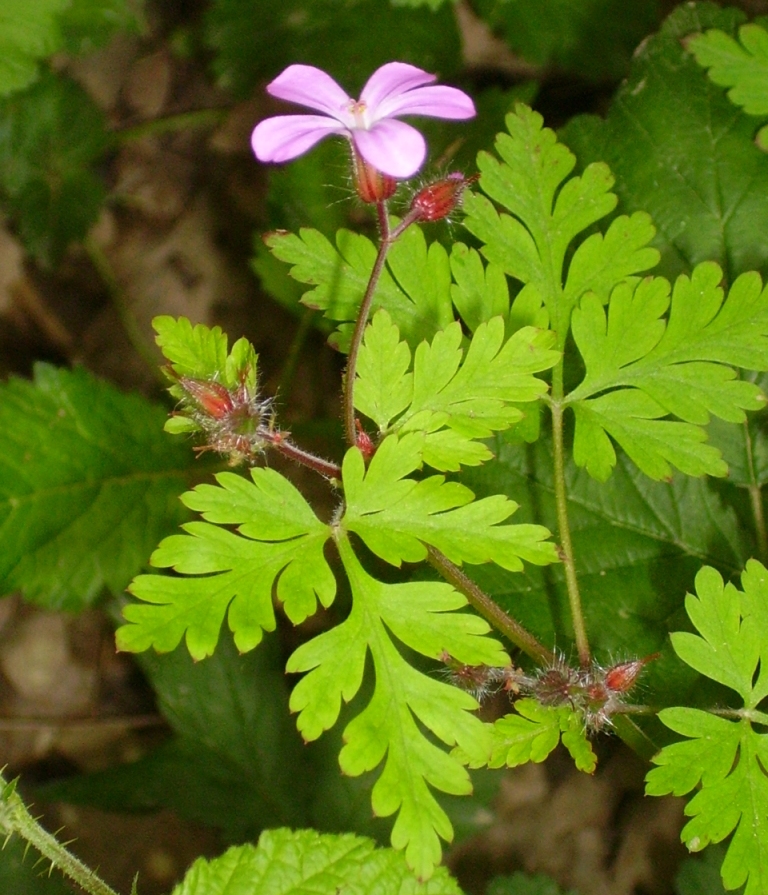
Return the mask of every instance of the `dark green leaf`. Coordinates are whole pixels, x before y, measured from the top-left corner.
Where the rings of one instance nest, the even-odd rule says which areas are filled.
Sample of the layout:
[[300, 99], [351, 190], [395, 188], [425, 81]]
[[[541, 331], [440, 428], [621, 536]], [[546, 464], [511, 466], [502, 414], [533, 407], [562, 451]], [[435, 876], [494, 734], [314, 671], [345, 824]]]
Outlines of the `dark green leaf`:
[[192, 460], [188, 449], [162, 432], [165, 410], [136, 395], [125, 395], [81, 369], [69, 371], [38, 365], [33, 383], [14, 378], [0, 389], [0, 428], [5, 433], [0, 454], [0, 519], [2, 523], [2, 551], [0, 555], [0, 590], [4, 593], [22, 587], [27, 597], [45, 606], [77, 610], [96, 600], [104, 586], [120, 592], [143, 566], [158, 539], [175, 528], [186, 514], [177, 499], [186, 484]]
[[[520, 872], [516, 872], [510, 876], [496, 877], [491, 882], [487, 895], [559, 895], [563, 892], [554, 880], [543, 874], [530, 875]], [[574, 891], [570, 890], [563, 895], [576, 895]]]
[[655, 243], [662, 253], [661, 272], [671, 279], [703, 260], [715, 260], [725, 271], [728, 282], [744, 271], [768, 268], [768, 157], [753, 144], [755, 121], [729, 102], [723, 90], [712, 83], [683, 43], [690, 34], [714, 27], [734, 36], [744, 14], [734, 9], [721, 9], [710, 3], [685, 3], [676, 8], [659, 33], [644, 43], [634, 58], [628, 80], [619, 91], [605, 120], [585, 116], [572, 121], [561, 135], [584, 165], [597, 159], [608, 163], [616, 177], [616, 190], [625, 213], [640, 209], [649, 212], [658, 230]]
[[61, 45], [61, 34], [56, 15], [68, 6], [68, 0], [37, 0], [33, 3], [23, 0], [4, 0], [0, 14], [0, 96], [25, 88], [36, 78], [38, 71], [38, 61], [59, 49]]
[[629, 5], [621, 0], [581, 0], [575, 3], [570, 0], [480, 0], [478, 7], [481, 16], [496, 30], [501, 30], [513, 51], [537, 66], [552, 66], [572, 72], [591, 81], [620, 78], [625, 72], [634, 48], [658, 22], [659, 3], [654, 0], [635, 0]]
[[65, 78], [47, 73], [29, 89], [0, 101], [0, 197], [13, 218], [27, 249], [44, 264], [56, 264], [71, 241], [82, 239], [98, 217], [106, 192], [104, 184], [91, 166], [103, 155], [109, 144], [103, 114], [79, 85]]
[[325, 69], [340, 82], [350, 96], [356, 96], [366, 80], [377, 67], [394, 59], [411, 63], [430, 71], [439, 71], [444, 78], [454, 71], [461, 56], [457, 26], [450, 3], [435, 12], [425, 9], [396, 9], [381, 0], [350, 0], [341, 4], [334, 0], [315, 0], [308, 4], [300, 0], [285, 0], [279, 4], [271, 0], [215, 0], [207, 14], [205, 22], [207, 43], [215, 53], [214, 70], [221, 83], [240, 95], [247, 95], [261, 78], [272, 79], [284, 67], [298, 60]]
[[61, 14], [59, 19], [65, 50], [71, 53], [88, 53], [102, 46], [118, 31], [137, 31], [139, 26], [138, 11], [144, 0], [71, 0]]

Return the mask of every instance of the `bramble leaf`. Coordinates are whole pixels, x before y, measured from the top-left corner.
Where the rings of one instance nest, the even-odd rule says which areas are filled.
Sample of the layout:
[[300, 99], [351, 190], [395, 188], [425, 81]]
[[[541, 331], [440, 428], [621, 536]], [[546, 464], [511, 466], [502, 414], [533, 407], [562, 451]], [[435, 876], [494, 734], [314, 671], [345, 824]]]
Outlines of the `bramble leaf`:
[[502, 161], [487, 153], [479, 153], [480, 185], [486, 195], [512, 214], [499, 213], [487, 197], [469, 193], [464, 198], [465, 226], [483, 242], [482, 252], [490, 262], [535, 291], [546, 310], [551, 326], [558, 334], [558, 346], [565, 345], [571, 310], [587, 290], [607, 298], [611, 288], [628, 276], [656, 265], [658, 252], [646, 246], [655, 233], [647, 214], [640, 213], [614, 220], [605, 235], [594, 233], [576, 248], [565, 275], [565, 257], [575, 237], [615, 209], [616, 197], [610, 190], [614, 181], [606, 164], [590, 164], [581, 176], [567, 179], [577, 160], [543, 123], [542, 116], [519, 104], [515, 114], [507, 115], [508, 134], [498, 134], [495, 147]]
[[105, 586], [120, 593], [146, 562], [146, 557], [160, 538], [174, 530], [186, 515], [176, 499], [188, 482], [191, 458], [188, 449], [161, 434], [166, 410], [137, 395], [125, 395], [80, 368], [70, 371], [39, 364], [32, 382], [14, 378], [0, 387], [0, 428], [4, 432], [0, 454], [0, 531], [3, 537], [0, 558], [0, 594], [22, 588], [27, 598], [49, 608], [64, 608], [75, 612], [96, 601]]
[[768, 693], [768, 572], [759, 562], [750, 559], [742, 576], [743, 592], [724, 582], [716, 570], [705, 566], [696, 577], [696, 594], [686, 597], [686, 609], [698, 634], [679, 632], [671, 636], [677, 656], [701, 673], [738, 692], [745, 705], [741, 719], [732, 720], [692, 708], [663, 709], [659, 717], [666, 726], [689, 739], [665, 747], [653, 760], [659, 766], [648, 773], [646, 791], [652, 795], [684, 795], [699, 785], [701, 789], [684, 808], [690, 819], [680, 836], [691, 851], [697, 851], [734, 833], [720, 872], [726, 889], [734, 889], [746, 883], [745, 895], [760, 895], [768, 886], [768, 783], [765, 772], [768, 761], [768, 734], [758, 732], [753, 724], [766, 725], [768, 717], [755, 709]]
[[573, 757], [579, 770], [593, 773], [598, 762], [583, 728], [583, 720], [568, 707], [545, 706], [533, 699], [517, 699], [514, 704], [515, 712], [498, 719], [491, 726], [492, 749], [489, 757], [457, 749], [453, 752], [474, 768], [487, 765], [492, 768], [513, 767], [530, 762], [543, 762], [561, 741]]
[[355, 399], [356, 407], [378, 424], [380, 434], [423, 432], [423, 461], [440, 470], [458, 470], [462, 464], [477, 465], [492, 456], [487, 447], [475, 441], [507, 428], [523, 418], [523, 413], [513, 402], [532, 402], [546, 393], [547, 385], [532, 374], [551, 367], [559, 359], [559, 352], [549, 350], [554, 341], [554, 333], [524, 327], [504, 343], [504, 322], [500, 316], [479, 324], [466, 350], [462, 349], [463, 335], [458, 321], [436, 335], [431, 343], [420, 343], [413, 356], [385, 311], [380, 310], [367, 328], [359, 356]]
[[365, 572], [345, 536], [340, 534], [337, 545], [352, 588], [352, 609], [346, 621], [299, 647], [288, 661], [288, 672], [308, 672], [292, 690], [291, 709], [299, 712], [298, 728], [306, 740], [314, 740], [337, 721], [342, 701], [350, 702], [361, 687], [368, 651], [373, 661], [376, 688], [366, 707], [347, 725], [339, 761], [344, 773], [355, 777], [386, 762], [372, 792], [373, 809], [380, 817], [399, 812], [392, 833], [392, 845], [406, 850], [407, 861], [420, 877], [427, 878], [440, 859], [439, 836], [449, 841], [453, 836], [450, 822], [428, 786], [455, 795], [470, 793], [471, 785], [465, 768], [424, 735], [421, 724], [446, 744], [477, 750], [485, 737], [483, 724], [471, 712], [478, 705], [471, 695], [414, 669], [402, 656], [392, 637], [421, 654], [436, 658], [447, 652], [461, 663], [506, 665], [509, 659], [497, 642], [485, 636], [489, 626], [477, 616], [453, 612], [466, 604], [465, 598], [444, 582], [381, 583]]
[[523, 567], [523, 560], [541, 565], [557, 562], [557, 554], [553, 543], [547, 540], [550, 532], [541, 525], [500, 525], [517, 509], [517, 505], [500, 494], [474, 502], [474, 494], [462, 484], [445, 481], [444, 476], [434, 476], [418, 481], [405, 477], [421, 466], [423, 438], [420, 433], [409, 433], [400, 438], [391, 435], [382, 442], [366, 470], [361, 450], [354, 448], [347, 451], [342, 466], [346, 506], [340, 525], [346, 530], [356, 532], [374, 553], [393, 565], [424, 560], [427, 555], [426, 544], [437, 548], [456, 564], [494, 562], [503, 568], [519, 572]]
[[686, 46], [691, 35], [714, 27], [735, 37], [745, 14], [734, 7], [722, 8], [712, 3], [687, 3], [678, 5], [657, 33], [643, 42], [634, 56], [629, 77], [621, 87], [605, 118], [580, 116], [571, 120], [561, 135], [583, 163], [600, 160], [609, 164], [618, 181], [616, 189], [624, 213], [642, 209], [650, 214], [658, 231], [654, 244], [662, 251], [661, 272], [671, 280], [705, 260], [717, 261], [730, 283], [741, 273], [768, 266], [768, 157], [754, 145], [755, 122], [727, 100], [724, 91], [715, 87]]
[[[679, 276], [670, 299], [668, 282], [660, 277], [622, 284], [612, 292], [607, 314], [597, 296], [588, 293], [573, 314], [573, 336], [587, 367], [584, 380], [566, 399], [576, 414], [574, 460], [599, 480], [606, 481], [617, 458], [607, 435], [611, 435], [646, 474], [655, 479], [669, 478], [671, 464], [690, 475], [725, 475], [728, 470], [717, 449], [703, 443], [706, 437], [703, 428], [713, 414], [731, 423], [744, 422], [744, 410], [761, 410], [766, 398], [755, 384], [736, 378], [735, 366], [764, 370], [768, 367], [768, 293], [755, 272], [738, 277], [725, 300], [720, 284], [723, 273], [715, 263], [698, 264], [690, 277]], [[684, 422], [660, 419], [672, 414]], [[669, 321], [661, 319], [669, 308]]]
[[[347, 230], [337, 231], [335, 248], [328, 239], [316, 230], [301, 229], [298, 234], [274, 232], [264, 240], [277, 259], [293, 265], [289, 274], [299, 281], [316, 287], [303, 295], [302, 302], [310, 307], [324, 311], [325, 317], [343, 324], [330, 340], [333, 345], [343, 351], [347, 351], [353, 322], [356, 318], [376, 257], [376, 246], [366, 237]], [[410, 226], [390, 249], [386, 266], [377, 285], [371, 313], [382, 307], [386, 309], [404, 337], [412, 346], [432, 336], [454, 320], [449, 298], [450, 269], [447, 251], [437, 241], [428, 246], [421, 228]]]
[[350, 834], [322, 834], [312, 830], [277, 829], [266, 831], [261, 835], [257, 846], [249, 844], [233, 847], [216, 859], [199, 858], [188, 870], [184, 880], [174, 888], [172, 895], [250, 895], [257, 892], [261, 895], [326, 895], [370, 895], [373, 891], [396, 892], [400, 895], [462, 895], [459, 887], [444, 868], [438, 868], [433, 878], [425, 882], [418, 881], [408, 868], [402, 855], [390, 849], [377, 848], [372, 840]]
[[0, 195], [17, 226], [27, 250], [44, 264], [52, 265], [58, 262], [71, 241], [82, 239], [98, 217], [106, 192], [102, 179], [93, 170], [94, 164], [103, 156], [110, 142], [103, 113], [78, 84], [64, 77], [47, 72], [28, 89], [0, 100]]
[[[315, 611], [317, 598], [326, 607], [335, 597], [335, 579], [322, 553], [331, 529], [319, 521], [297, 489], [281, 475], [271, 469], [251, 468], [251, 481], [232, 473], [219, 473], [216, 485], [201, 484], [181, 497], [186, 506], [201, 513], [205, 521], [185, 524], [186, 534], [167, 537], [150, 558], [154, 566], [174, 569], [184, 577], [140, 575], [131, 583], [130, 591], [143, 602], [126, 605], [123, 613], [128, 623], [117, 630], [118, 648], [139, 653], [153, 645], [160, 653], [174, 649], [185, 634], [190, 654], [197, 659], [213, 654], [225, 614], [239, 651], [253, 649], [262, 639], [263, 631], [274, 631], [273, 585], [289, 619], [296, 625]], [[238, 525], [237, 533], [218, 526]]]

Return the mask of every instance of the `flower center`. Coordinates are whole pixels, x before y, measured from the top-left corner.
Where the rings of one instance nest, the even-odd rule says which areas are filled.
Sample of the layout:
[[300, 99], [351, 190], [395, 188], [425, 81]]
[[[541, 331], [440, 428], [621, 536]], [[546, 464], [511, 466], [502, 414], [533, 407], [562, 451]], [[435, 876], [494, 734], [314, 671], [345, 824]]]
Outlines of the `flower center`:
[[369, 125], [367, 118], [367, 104], [363, 101], [350, 100], [347, 110], [354, 118], [354, 128], [367, 130]]

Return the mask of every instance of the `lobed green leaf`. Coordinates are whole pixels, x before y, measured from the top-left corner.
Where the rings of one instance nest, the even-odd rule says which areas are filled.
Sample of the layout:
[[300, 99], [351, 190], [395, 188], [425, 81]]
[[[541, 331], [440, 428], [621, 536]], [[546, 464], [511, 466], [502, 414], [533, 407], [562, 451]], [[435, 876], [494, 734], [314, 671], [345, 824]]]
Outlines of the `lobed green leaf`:
[[[172, 568], [182, 576], [140, 575], [132, 583], [129, 590], [143, 602], [127, 605], [123, 611], [128, 624], [117, 630], [118, 648], [139, 653], [153, 645], [160, 653], [174, 649], [184, 635], [191, 655], [198, 660], [213, 653], [226, 614], [237, 646], [243, 652], [254, 648], [261, 641], [264, 631], [275, 630], [272, 590], [274, 586], [289, 619], [297, 625], [316, 610], [316, 600], [328, 607], [335, 597], [335, 580], [322, 551], [331, 529], [319, 521], [297, 489], [277, 472], [269, 469], [250, 469], [251, 482], [232, 473], [219, 473], [216, 486], [204, 484], [181, 497], [186, 505], [200, 512], [206, 521], [186, 524], [186, 534], [167, 537], [150, 558], [155, 567]], [[218, 527], [224, 523], [238, 526], [237, 533]]]
[[346, 727], [340, 761], [343, 772], [354, 777], [385, 763], [371, 795], [374, 812], [381, 817], [399, 812], [392, 833], [392, 845], [406, 850], [407, 862], [421, 878], [428, 878], [440, 859], [439, 838], [452, 839], [451, 823], [429, 788], [456, 795], [470, 793], [471, 785], [465, 768], [425, 735], [420, 724], [445, 744], [477, 749], [484, 740], [484, 726], [471, 712], [478, 705], [471, 695], [414, 669], [402, 656], [392, 637], [421, 654], [436, 658], [447, 652], [460, 663], [504, 665], [509, 661], [498, 642], [485, 637], [489, 626], [476, 616], [454, 612], [467, 602], [446, 583], [418, 582], [388, 585], [373, 579], [363, 568], [344, 535], [337, 539], [341, 557], [351, 585], [353, 599], [351, 613], [343, 623], [299, 647], [288, 661], [288, 672], [308, 672], [292, 691], [291, 709], [299, 712], [298, 728], [306, 740], [313, 740], [337, 721], [342, 701], [350, 702], [361, 687], [368, 652], [372, 659], [376, 686], [368, 704]]

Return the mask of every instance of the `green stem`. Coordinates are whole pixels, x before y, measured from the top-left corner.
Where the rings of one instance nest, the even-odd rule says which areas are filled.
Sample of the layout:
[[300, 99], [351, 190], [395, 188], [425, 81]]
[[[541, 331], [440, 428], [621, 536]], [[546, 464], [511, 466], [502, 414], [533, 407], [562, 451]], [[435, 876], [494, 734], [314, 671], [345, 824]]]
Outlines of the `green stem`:
[[447, 581], [466, 597], [471, 606], [497, 630], [522, 651], [538, 664], [545, 665], [554, 663], [556, 656], [514, 619], [509, 616], [460, 569], [439, 551], [432, 547], [428, 547], [428, 558], [430, 563], [440, 574]]
[[565, 478], [565, 455], [563, 433], [563, 359], [554, 367], [551, 400], [550, 404], [552, 415], [554, 471], [554, 487], [560, 544], [560, 556], [564, 569], [569, 603], [576, 645], [581, 665], [585, 667], [591, 662], [591, 653], [588, 641], [582, 604], [574, 562], [574, 556], [567, 507], [567, 492]]
[[15, 790], [15, 782], [7, 783], [0, 775], [0, 830], [6, 835], [16, 833], [28, 842], [66, 876], [90, 895], [118, 895], [113, 890], [82, 862], [73, 855], [34, 819]]
[[227, 107], [217, 109], [205, 109], [181, 113], [148, 120], [136, 125], [114, 131], [114, 135], [118, 142], [123, 143], [137, 140], [150, 135], [157, 135], [200, 127], [214, 127], [223, 122], [230, 111]]
[[307, 309], [301, 318], [289, 350], [279, 381], [277, 393], [284, 403], [288, 401], [303, 346], [311, 329], [312, 322], [317, 312], [313, 309]]

